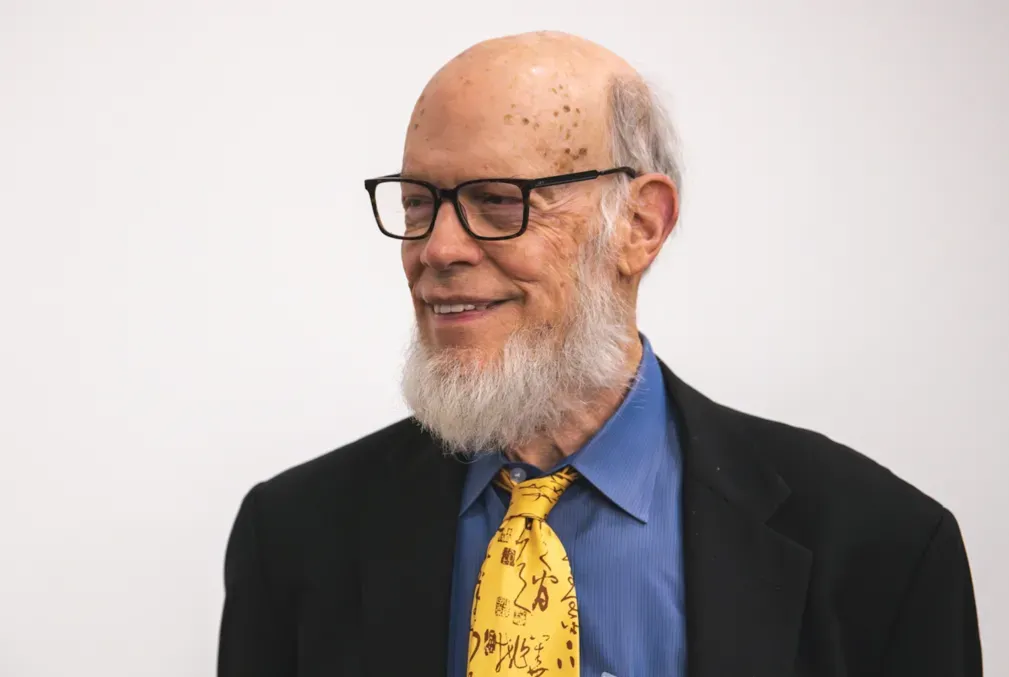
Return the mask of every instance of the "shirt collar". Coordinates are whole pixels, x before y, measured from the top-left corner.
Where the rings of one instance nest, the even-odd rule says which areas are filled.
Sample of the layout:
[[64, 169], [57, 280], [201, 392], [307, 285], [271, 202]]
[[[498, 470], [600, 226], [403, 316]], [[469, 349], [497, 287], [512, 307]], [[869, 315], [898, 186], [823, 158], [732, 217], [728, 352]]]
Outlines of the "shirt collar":
[[498, 450], [494, 452], [482, 454], [470, 461], [463, 488], [462, 499], [460, 507], [460, 515], [464, 514], [476, 500], [504, 465], [506, 460]]
[[[660, 460], [659, 454], [665, 453], [668, 446], [668, 405], [660, 365], [646, 337], [641, 335], [643, 353], [633, 385], [616, 411], [584, 447], [549, 472], [570, 465], [601, 493], [627, 513], [642, 522], [647, 522], [653, 492], [642, 488], [653, 486], [656, 469]], [[468, 510], [506, 462], [500, 451], [481, 455], [471, 461], [463, 488], [460, 515]]]
[[569, 459], [571, 465], [599, 491], [620, 508], [641, 522], [647, 522], [653, 491], [655, 476], [662, 453], [668, 453], [668, 404], [660, 365], [647, 339], [642, 335], [643, 355], [634, 384], [615, 413], [586, 445]]

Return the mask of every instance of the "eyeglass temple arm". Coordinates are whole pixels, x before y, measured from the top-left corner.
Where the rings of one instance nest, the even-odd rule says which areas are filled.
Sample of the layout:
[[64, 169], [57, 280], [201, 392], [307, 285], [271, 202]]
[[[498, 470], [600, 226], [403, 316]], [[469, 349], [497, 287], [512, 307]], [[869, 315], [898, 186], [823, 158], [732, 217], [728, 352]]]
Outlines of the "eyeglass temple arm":
[[581, 172], [540, 179], [534, 181], [534, 187], [544, 187], [595, 179], [596, 178], [617, 173], [623, 173], [627, 174], [632, 178], [637, 177], [637, 172], [629, 167], [620, 167], [601, 171], [597, 170], [592, 170]]

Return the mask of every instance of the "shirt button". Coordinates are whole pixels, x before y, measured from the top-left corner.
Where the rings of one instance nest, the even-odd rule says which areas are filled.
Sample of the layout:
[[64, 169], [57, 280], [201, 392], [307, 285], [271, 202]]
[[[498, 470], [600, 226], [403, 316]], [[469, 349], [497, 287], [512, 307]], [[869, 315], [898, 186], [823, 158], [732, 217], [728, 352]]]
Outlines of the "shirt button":
[[510, 470], [510, 476], [513, 482], [518, 484], [526, 480], [526, 472], [523, 468], [515, 467]]

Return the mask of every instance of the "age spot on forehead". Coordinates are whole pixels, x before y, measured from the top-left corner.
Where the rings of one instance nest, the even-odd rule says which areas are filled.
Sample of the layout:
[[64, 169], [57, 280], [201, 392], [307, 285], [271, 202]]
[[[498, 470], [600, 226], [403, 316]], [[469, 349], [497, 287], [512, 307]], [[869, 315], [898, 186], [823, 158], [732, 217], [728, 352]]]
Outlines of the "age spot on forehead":
[[565, 104], [563, 107], [564, 112], [568, 113], [571, 111], [571, 107], [569, 105]]

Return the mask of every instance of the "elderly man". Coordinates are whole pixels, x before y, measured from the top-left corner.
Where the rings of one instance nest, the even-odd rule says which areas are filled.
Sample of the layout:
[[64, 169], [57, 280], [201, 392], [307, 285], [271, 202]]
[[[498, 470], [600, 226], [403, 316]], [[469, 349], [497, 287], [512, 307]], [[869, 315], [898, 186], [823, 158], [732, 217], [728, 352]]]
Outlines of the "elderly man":
[[814, 433], [731, 411], [691, 389], [660, 362], [635, 323], [637, 287], [677, 222], [680, 184], [671, 129], [658, 103], [633, 69], [603, 48], [571, 36], [541, 33], [482, 42], [451, 61], [428, 83], [410, 119], [400, 174], [365, 181], [380, 232], [398, 240], [416, 315], [416, 337], [405, 368], [404, 393], [414, 416], [263, 483], [247, 494], [228, 545], [219, 667], [221, 677], [446, 676], [785, 677], [981, 675], [980, 648], [970, 572], [957, 523], [949, 511], [865, 457]]

